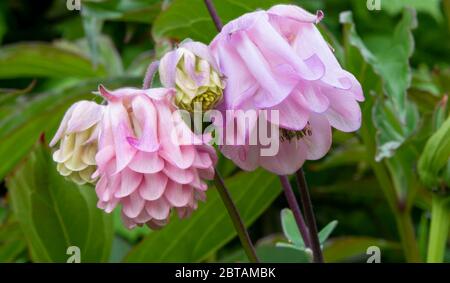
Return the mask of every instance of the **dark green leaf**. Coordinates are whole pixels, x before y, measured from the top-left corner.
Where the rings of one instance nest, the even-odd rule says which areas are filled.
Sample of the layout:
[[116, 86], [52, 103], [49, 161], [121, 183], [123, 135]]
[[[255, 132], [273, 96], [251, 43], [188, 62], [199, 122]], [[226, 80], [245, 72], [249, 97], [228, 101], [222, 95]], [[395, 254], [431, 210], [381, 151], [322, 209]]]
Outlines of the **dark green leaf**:
[[0, 121], [0, 158], [3, 162], [0, 165], [0, 179], [2, 179], [24, 155], [26, 155], [41, 133], [45, 133], [50, 137], [61, 120], [64, 113], [71, 104], [79, 100], [86, 99], [93, 99], [92, 91], [96, 91], [100, 83], [104, 84], [108, 87], [113, 88], [126, 85], [133, 86], [140, 85], [140, 79], [130, 78], [115, 78], [102, 81], [87, 81], [62, 89], [56, 89], [45, 94], [37, 96], [36, 98], [26, 103], [20, 102], [16, 104], [15, 111], [6, 118]]
[[21, 43], [17, 44], [0, 47], [0, 79], [5, 78], [30, 77], [51, 77], [64, 78], [68, 77], [89, 78], [102, 76], [106, 73], [104, 67], [100, 65], [95, 69], [89, 59], [77, 53], [57, 47], [51, 44], [45, 43]]
[[366, 237], [358, 237], [348, 236], [350, 237], [335, 238], [331, 240], [325, 245], [324, 252], [324, 258], [326, 262], [341, 262], [350, 261], [355, 259], [355, 257], [363, 257], [364, 259], [369, 257], [369, 255], [366, 255], [367, 249], [372, 246], [379, 247], [382, 253], [386, 249], [393, 250], [391, 249], [399, 250], [400, 247], [398, 243], [391, 242], [381, 239]]
[[78, 187], [58, 174], [45, 141], [41, 140], [25, 160], [14, 171], [7, 179], [7, 186], [10, 192], [13, 210], [21, 226], [31, 252], [31, 257], [34, 262], [66, 262], [69, 256], [66, 254], [68, 247], [75, 246], [80, 249], [82, 262], [103, 262], [108, 260], [112, 243], [113, 229], [112, 216], [105, 213], [96, 207], [97, 198], [94, 189], [89, 186]]

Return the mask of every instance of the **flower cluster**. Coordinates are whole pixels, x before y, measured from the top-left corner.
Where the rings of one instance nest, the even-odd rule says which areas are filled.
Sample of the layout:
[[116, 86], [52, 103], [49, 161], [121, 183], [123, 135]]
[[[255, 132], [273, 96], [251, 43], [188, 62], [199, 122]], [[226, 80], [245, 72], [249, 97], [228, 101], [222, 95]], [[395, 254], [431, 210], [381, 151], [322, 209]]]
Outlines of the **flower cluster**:
[[[342, 69], [329, 46], [315, 26], [324, 15], [320, 12], [312, 14], [296, 6], [278, 5], [268, 10], [249, 13], [228, 23], [209, 46], [197, 42], [185, 41], [176, 49], [164, 55], [160, 62], [159, 71], [162, 88], [139, 89], [125, 88], [109, 91], [100, 85], [99, 92], [106, 102], [105, 106], [85, 101], [74, 104], [67, 112], [51, 145], [61, 144], [54, 154], [58, 171], [79, 184], [95, 182], [99, 207], [109, 212], [121, 204], [123, 220], [127, 227], [146, 224], [153, 228], [160, 228], [169, 221], [171, 211], [176, 211], [179, 217], [186, 217], [196, 209], [199, 200], [205, 200], [206, 182], [214, 177], [214, 168], [217, 158], [214, 148], [205, 141], [205, 135], [194, 134], [184, 121], [178, 109], [186, 110], [192, 114], [200, 108], [202, 112], [214, 109], [220, 112], [256, 110], [258, 118], [245, 122], [244, 130], [238, 133], [244, 142], [237, 144], [229, 143], [221, 144], [220, 151], [244, 170], [254, 170], [260, 166], [279, 175], [291, 174], [300, 168], [305, 161], [322, 158], [330, 149], [332, 140], [332, 127], [345, 132], [357, 131], [361, 123], [361, 113], [358, 102], [364, 100], [361, 86], [352, 74]], [[266, 146], [260, 141], [250, 145], [251, 134], [261, 128], [277, 133], [279, 149], [273, 156], [262, 156], [259, 151]], [[233, 118], [214, 121], [215, 127], [235, 131], [234, 125], [241, 122]], [[275, 116], [258, 114], [268, 110], [278, 112]]]

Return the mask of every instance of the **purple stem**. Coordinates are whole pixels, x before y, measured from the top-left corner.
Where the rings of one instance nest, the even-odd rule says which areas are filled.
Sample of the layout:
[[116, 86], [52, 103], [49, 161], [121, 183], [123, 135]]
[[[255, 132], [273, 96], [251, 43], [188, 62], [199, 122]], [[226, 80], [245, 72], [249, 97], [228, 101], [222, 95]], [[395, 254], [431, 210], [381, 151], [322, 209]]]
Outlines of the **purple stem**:
[[148, 89], [152, 87], [152, 85], [153, 79], [155, 74], [158, 69], [159, 65], [159, 61], [153, 61], [148, 67], [145, 76], [143, 84], [143, 89]]
[[221, 20], [218, 14], [216, 9], [215, 9], [214, 5], [211, 0], [204, 0], [205, 3], [213, 21], [216, 27], [219, 32], [222, 30], [223, 25]]
[[288, 202], [288, 204], [293, 213], [296, 222], [306, 247], [311, 248], [311, 243], [309, 234], [309, 230], [305, 223], [304, 219], [297, 201], [287, 176], [280, 175], [279, 177], [284, 191], [285, 196]]
[[301, 200], [303, 208], [305, 215], [306, 222], [309, 228], [311, 244], [311, 247], [313, 252], [314, 262], [319, 263], [323, 263], [323, 257], [320, 242], [318, 236], [317, 226], [312, 206], [312, 204], [307, 184], [304, 174], [303, 170], [301, 167], [296, 173], [298, 187], [300, 192]]

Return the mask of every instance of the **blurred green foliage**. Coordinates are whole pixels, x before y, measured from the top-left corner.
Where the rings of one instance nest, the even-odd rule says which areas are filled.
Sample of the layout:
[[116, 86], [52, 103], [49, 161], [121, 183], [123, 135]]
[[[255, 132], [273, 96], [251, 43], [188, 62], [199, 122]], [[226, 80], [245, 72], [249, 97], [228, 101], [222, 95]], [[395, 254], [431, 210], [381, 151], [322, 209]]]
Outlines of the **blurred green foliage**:
[[[81, 261], [137, 262], [180, 261], [232, 262], [245, 260], [236, 235], [214, 188], [208, 191], [208, 199], [190, 219], [182, 221], [175, 218], [161, 232], [142, 227], [129, 232], [121, 225], [117, 211], [108, 216], [96, 208], [94, 190], [90, 187], [79, 188], [58, 176], [50, 157], [50, 151], [39, 138], [43, 134], [50, 139], [67, 107], [79, 99], [100, 99], [93, 93], [100, 83], [111, 89], [121, 86], [140, 86], [147, 66], [186, 37], [208, 43], [216, 32], [202, 0], [83, 0], [81, 11], [70, 11], [63, 0], [28, 1], [24, 0], [4, 0], [0, 5], [0, 181], [0, 262], [66, 262], [66, 247], [73, 245], [81, 247]], [[322, 9], [326, 15], [319, 27], [332, 46], [343, 67], [355, 74], [364, 89], [366, 100], [363, 104], [363, 126], [357, 134], [333, 133], [333, 148], [327, 157], [317, 162], [308, 162], [305, 167], [319, 227], [327, 227], [322, 235], [325, 260], [329, 262], [366, 262], [366, 249], [372, 245], [381, 248], [383, 262], [426, 261], [432, 194], [430, 186], [450, 175], [448, 121], [449, 117], [448, 96], [450, 88], [450, 0], [381, 0], [381, 10], [369, 10], [364, 0], [215, 0], [219, 14], [225, 23], [247, 12], [281, 3], [293, 3], [311, 11]], [[220, 157], [219, 169], [225, 177], [262, 260], [269, 262], [308, 262], [311, 256], [303, 250], [288, 210], [275, 176], [261, 170], [251, 173], [240, 172], [231, 162]], [[450, 250], [447, 244], [446, 253], [449, 261]]]

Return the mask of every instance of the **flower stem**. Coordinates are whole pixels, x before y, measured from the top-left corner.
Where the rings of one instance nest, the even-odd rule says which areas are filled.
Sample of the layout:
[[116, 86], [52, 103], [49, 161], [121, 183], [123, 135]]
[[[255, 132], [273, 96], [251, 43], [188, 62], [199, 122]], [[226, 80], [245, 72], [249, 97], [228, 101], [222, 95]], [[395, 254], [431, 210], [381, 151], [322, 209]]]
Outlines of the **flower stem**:
[[255, 263], [259, 262], [257, 255], [248, 233], [243, 222], [227, 188], [222, 178], [217, 170], [215, 170], [215, 175], [214, 180], [216, 187], [223, 202], [226, 208], [234, 226], [236, 230], [240, 240], [243, 248], [250, 262]]
[[304, 174], [303, 170], [301, 167], [296, 173], [298, 187], [299, 187], [300, 194], [304, 213], [305, 213], [305, 219], [309, 229], [309, 233], [311, 242], [311, 246], [313, 253], [314, 261], [318, 263], [323, 263], [323, 257], [320, 242], [318, 236], [317, 226], [314, 214], [311, 200], [307, 184]]
[[450, 198], [446, 198], [442, 196], [437, 195], [433, 195], [432, 202], [432, 209], [430, 229], [430, 233], [428, 245], [428, 250], [427, 263], [442, 263], [444, 258], [445, 251], [447, 240], [450, 222]]
[[217, 11], [215, 8], [213, 2], [212, 4], [212, 0], [204, 0], [206, 6], [216, 27], [219, 32], [222, 30], [223, 25], [221, 20], [219, 16], [218, 15]]
[[299, 206], [294, 193], [290, 184], [288, 177], [280, 175], [279, 177], [284, 191], [285, 196], [288, 202], [288, 204], [293, 213], [295, 220], [297, 225], [306, 247], [311, 249], [311, 243], [309, 234], [309, 230], [305, 222]]
[[152, 87], [153, 79], [157, 70], [158, 70], [159, 65], [159, 61], [153, 61], [148, 67], [145, 76], [143, 84], [143, 89], [148, 89]]

